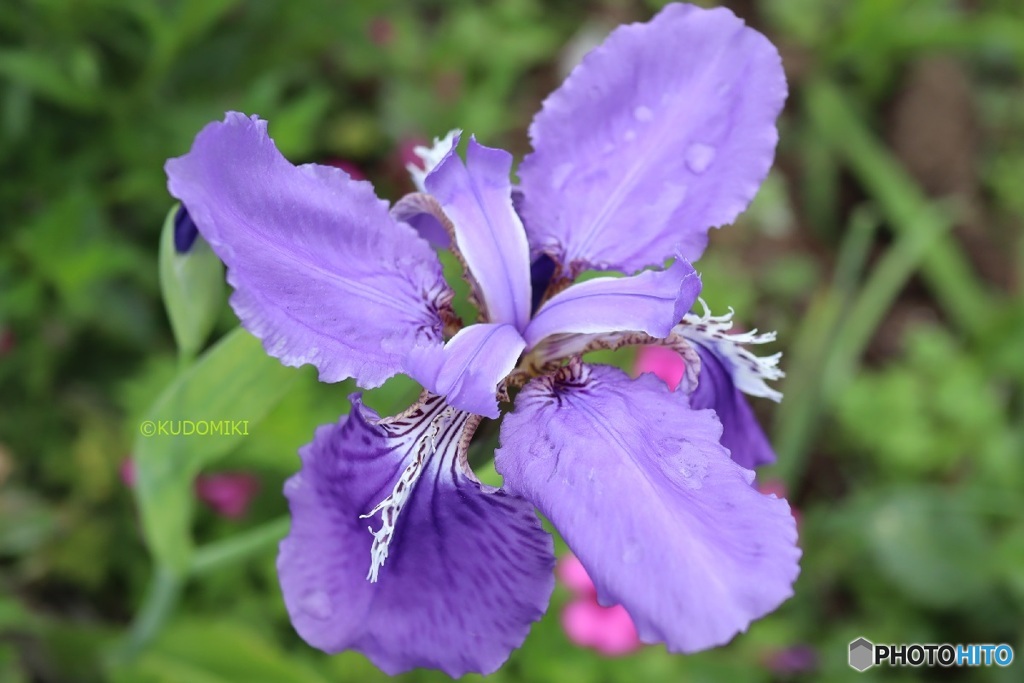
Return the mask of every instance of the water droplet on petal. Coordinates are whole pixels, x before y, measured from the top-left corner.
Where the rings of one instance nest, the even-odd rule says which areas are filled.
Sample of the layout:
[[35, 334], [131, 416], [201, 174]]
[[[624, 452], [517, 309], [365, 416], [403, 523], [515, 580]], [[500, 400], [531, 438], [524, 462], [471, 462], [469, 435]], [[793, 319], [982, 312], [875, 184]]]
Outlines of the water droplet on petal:
[[651, 109], [645, 106], [639, 106], [634, 109], [634, 118], [639, 122], [643, 123], [652, 120], [653, 116]]
[[685, 156], [685, 162], [687, 166], [693, 173], [700, 174], [707, 170], [714, 160], [717, 151], [711, 146], [701, 143], [693, 143], [687, 150]]
[[565, 185], [575, 166], [570, 162], [564, 162], [556, 167], [551, 176], [551, 185], [554, 190], [561, 190]]
[[635, 564], [639, 562], [643, 555], [643, 551], [642, 546], [634, 541], [631, 541], [625, 548], [622, 557], [622, 562], [625, 564]]
[[625, 132], [624, 136], [624, 140], [628, 142], [633, 141], [636, 137], [636, 133], [634, 129], [630, 129]]
[[299, 607], [304, 613], [313, 618], [321, 621], [329, 619], [333, 614], [333, 605], [330, 596], [324, 591], [320, 590], [316, 590], [308, 593], [301, 599]]
[[702, 489], [703, 481], [707, 477], [708, 467], [707, 459], [701, 456], [693, 455], [687, 457], [679, 468], [678, 472], [682, 480], [682, 484], [691, 489]]

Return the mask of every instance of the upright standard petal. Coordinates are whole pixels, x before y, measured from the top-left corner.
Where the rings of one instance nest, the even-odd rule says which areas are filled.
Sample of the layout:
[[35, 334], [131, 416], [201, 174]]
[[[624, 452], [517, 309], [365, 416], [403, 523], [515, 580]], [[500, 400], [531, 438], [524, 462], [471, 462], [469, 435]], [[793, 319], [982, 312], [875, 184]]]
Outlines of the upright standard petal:
[[786, 98], [786, 82], [779, 55], [770, 42], [724, 8], [706, 9], [673, 3], [648, 23], [620, 26], [573, 71], [561, 87], [548, 97], [529, 129], [534, 149], [518, 169], [524, 196], [524, 216], [533, 249], [548, 252], [575, 273], [586, 267], [632, 272], [657, 263], [678, 252], [691, 261], [700, 257], [707, 243], [707, 229], [731, 223], [749, 204], [772, 163], [777, 136], [775, 121]]
[[678, 260], [664, 271], [647, 271], [634, 276], [621, 278], [602, 277], [575, 284], [553, 297], [540, 307], [524, 334], [528, 347], [532, 347], [549, 335], [568, 333], [590, 334], [607, 332], [638, 331], [657, 337], [666, 337], [697, 299], [701, 289], [700, 277], [687, 261]]
[[496, 397], [498, 385], [515, 367], [526, 343], [515, 328], [508, 324], [483, 323], [469, 326], [459, 331], [446, 344], [442, 351], [433, 350], [410, 358], [410, 375], [431, 392], [446, 396], [449, 404], [458, 409], [496, 419], [499, 413]]
[[531, 289], [529, 250], [524, 228], [512, 205], [510, 176], [512, 157], [506, 151], [479, 145], [472, 137], [469, 142], [465, 165], [456, 152], [457, 137], [448, 154], [426, 178], [425, 187], [438, 201], [453, 223], [457, 246], [479, 287], [489, 322], [510, 324], [520, 331], [524, 330], [530, 315]]
[[594, 581], [602, 605], [621, 603], [633, 619], [643, 642], [664, 642], [671, 651], [692, 652], [722, 644], [789, 597], [799, 569], [795, 524], [786, 501], [759, 493], [750, 484], [754, 473], [737, 466], [718, 442], [721, 428], [712, 411], [691, 409], [683, 392], [670, 392], [658, 378], [646, 374], [633, 381], [617, 368], [584, 365], [575, 360], [555, 375], [532, 380], [517, 396], [515, 411], [505, 417], [495, 463], [508, 491], [532, 501], [558, 529]]
[[[469, 415], [455, 413], [434, 395], [401, 416], [380, 421], [354, 397], [352, 414], [337, 424], [320, 427], [312, 443], [301, 449], [302, 469], [285, 484], [293, 518], [291, 533], [281, 544], [278, 568], [286, 605], [296, 630], [309, 644], [332, 653], [348, 649], [359, 650], [392, 676], [415, 667], [440, 668], [453, 677], [469, 672], [491, 673], [523, 642], [531, 623], [543, 614], [553, 587], [553, 546], [530, 504], [479, 483], [463, 469]], [[382, 529], [371, 535], [362, 516], [372, 512]], [[387, 558], [381, 567], [376, 562], [382, 539]], [[367, 580], [368, 568], [375, 580]]]
[[404, 368], [405, 359], [414, 349], [442, 345], [440, 310], [451, 298], [435, 253], [410, 227], [389, 217], [386, 203], [376, 197], [369, 183], [353, 180], [340, 169], [314, 165], [295, 167], [281, 155], [268, 135], [265, 121], [230, 112], [221, 123], [211, 123], [198, 134], [189, 154], [166, 162], [170, 193], [182, 201], [204, 238], [228, 267], [228, 280], [235, 289], [231, 302], [244, 327], [263, 341], [268, 353], [291, 367], [310, 363], [317, 367], [322, 381], [334, 382], [353, 376], [363, 387], [375, 387]]

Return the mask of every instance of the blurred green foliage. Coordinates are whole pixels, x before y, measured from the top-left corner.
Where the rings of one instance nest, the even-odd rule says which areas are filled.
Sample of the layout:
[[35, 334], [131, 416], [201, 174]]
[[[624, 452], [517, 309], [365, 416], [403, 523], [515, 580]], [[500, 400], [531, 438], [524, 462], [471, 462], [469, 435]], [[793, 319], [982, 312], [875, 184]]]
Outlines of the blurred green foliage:
[[[9, 0], [0, 5], [0, 506], [0, 681], [366, 681], [384, 678], [359, 654], [328, 657], [303, 645], [288, 626], [276, 581], [273, 546], [286, 527], [281, 482], [297, 468], [296, 448], [347, 409], [350, 386], [321, 386], [312, 372], [284, 369], [263, 355], [219, 298], [208, 354], [179, 353], [162, 302], [156, 255], [168, 207], [162, 162], [185, 151], [201, 126], [233, 108], [265, 117], [282, 152], [295, 162], [340, 160], [359, 167], [391, 200], [410, 190], [403, 150], [456, 126], [521, 154], [529, 118], [578, 55], [619, 22], [647, 19], [663, 2], [637, 0], [364, 3], [215, 0]], [[1008, 642], [1024, 655], [1024, 304], [1021, 291], [1024, 160], [1024, 7], [1016, 0], [751, 0], [727, 3], [780, 46], [791, 84], [776, 169], [739, 225], [713, 234], [713, 247], [701, 262], [706, 298], [716, 311], [732, 304], [749, 325], [778, 331], [788, 373], [782, 406], [758, 405], [780, 453], [780, 464], [760, 476], [783, 481], [801, 515], [803, 571], [792, 600], [723, 649], [688, 657], [667, 655], [659, 646], [611, 662], [569, 644], [557, 620], [568, 593], [558, 588], [551, 611], [492, 681], [688, 681], [856, 680], [846, 661], [847, 642], [861, 635], [877, 642]], [[193, 503], [191, 481], [200, 469], [256, 471], [264, 485], [244, 521], [224, 519]], [[194, 416], [251, 419], [246, 438], [193, 442], [198, 451], [138, 435], [143, 419]], [[400, 377], [368, 395], [370, 406], [391, 414], [416, 398], [417, 387]], [[1010, 669], [943, 671], [948, 680], [1020, 681], [1020, 663]], [[786, 671], [783, 654], [796, 644], [818, 653], [809, 670]], [[118, 473], [127, 456], [135, 455], [141, 511]], [[875, 670], [886, 680], [933, 680], [933, 670]], [[444, 676], [416, 671], [408, 681], [441, 680]], [[203, 332], [177, 330], [198, 347]]]

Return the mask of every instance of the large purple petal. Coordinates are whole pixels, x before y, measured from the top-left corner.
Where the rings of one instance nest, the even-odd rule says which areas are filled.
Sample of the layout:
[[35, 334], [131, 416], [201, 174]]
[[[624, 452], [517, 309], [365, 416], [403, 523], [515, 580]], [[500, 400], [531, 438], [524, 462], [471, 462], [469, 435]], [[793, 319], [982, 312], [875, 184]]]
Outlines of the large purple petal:
[[[391, 675], [416, 667], [440, 668], [454, 677], [469, 672], [491, 673], [523, 642], [531, 623], [543, 614], [553, 587], [553, 547], [530, 504], [481, 484], [463, 470], [464, 444], [460, 446], [468, 414], [453, 414], [438, 397], [431, 397], [405, 415], [380, 421], [354, 397], [352, 414], [337, 424], [320, 427], [312, 443], [301, 449], [302, 469], [285, 484], [293, 518], [291, 533], [281, 544], [278, 568], [286, 605], [296, 630], [310, 644], [331, 653], [354, 648]], [[386, 559], [372, 583], [367, 577], [375, 542], [364, 516], [389, 495], [407, 495], [402, 509], [391, 507], [373, 515], [370, 526], [383, 524], [382, 514], [395, 522]], [[405, 477], [415, 462], [420, 462], [417, 479]]]
[[602, 277], [575, 284], [553, 297], [540, 307], [524, 334], [528, 347], [532, 347], [549, 335], [568, 333], [596, 333], [626, 331], [641, 331], [659, 338], [666, 337], [697, 299], [701, 289], [701, 279], [687, 261], [678, 260], [664, 271], [646, 271], [635, 276], [620, 278]]
[[316, 365], [322, 381], [334, 382], [353, 376], [363, 387], [374, 387], [403, 369], [406, 357], [417, 348], [439, 347], [442, 342], [439, 309], [450, 295], [435, 253], [411, 228], [390, 218], [386, 204], [376, 197], [369, 183], [353, 180], [340, 169], [312, 165], [295, 167], [281, 155], [268, 135], [265, 121], [230, 112], [223, 122], [209, 124], [197, 136], [189, 154], [166, 162], [170, 193], [182, 201], [203, 236], [228, 268], [228, 280], [235, 289], [230, 302], [245, 327], [262, 341], [268, 352], [289, 366]]
[[454, 225], [457, 246], [479, 286], [489, 322], [512, 324], [521, 332], [529, 321], [531, 297], [529, 249], [523, 225], [512, 205], [510, 176], [512, 157], [506, 151], [479, 145], [472, 137], [469, 141], [465, 165], [456, 152], [457, 137], [449, 153], [426, 178], [425, 187], [439, 202]]
[[449, 340], [442, 351], [432, 351], [410, 358], [410, 375], [433, 393], [447, 396], [448, 403], [461, 410], [497, 419], [499, 412], [496, 397], [498, 383], [514, 369], [526, 343], [514, 327], [508, 324], [482, 323], [463, 328]]
[[535, 151], [525, 159], [518, 171], [525, 197], [524, 218], [533, 248], [546, 251], [575, 272], [586, 266], [632, 272], [678, 253], [695, 261], [706, 247], [708, 228], [730, 223], [749, 205], [772, 162], [777, 136], [775, 122], [786, 96], [786, 82], [778, 53], [768, 40], [723, 8], [707, 9], [672, 3], [648, 23], [620, 27], [584, 59], [558, 90], [548, 97], [529, 130]]
[[712, 350], [700, 344], [692, 344], [702, 360], [697, 386], [690, 398], [691, 406], [696, 409], [713, 409], [721, 421], [723, 428], [721, 443], [730, 451], [732, 459], [743, 467], [750, 469], [775, 462], [776, 457], [771, 445], [743, 392], [737, 389], [725, 362]]
[[718, 442], [721, 428], [712, 411], [691, 409], [683, 392], [670, 392], [659, 379], [649, 374], [632, 381], [619, 369], [574, 363], [562, 368], [557, 375], [532, 380], [517, 396], [515, 411], [505, 416], [495, 463], [507, 490], [532, 502], [555, 524], [596, 585], [602, 605], [621, 603], [631, 615], [644, 642], [665, 642], [670, 651], [691, 652], [722, 644], [789, 597], [798, 572], [795, 522], [785, 501], [758, 493], [750, 484], [754, 474], [735, 464]]

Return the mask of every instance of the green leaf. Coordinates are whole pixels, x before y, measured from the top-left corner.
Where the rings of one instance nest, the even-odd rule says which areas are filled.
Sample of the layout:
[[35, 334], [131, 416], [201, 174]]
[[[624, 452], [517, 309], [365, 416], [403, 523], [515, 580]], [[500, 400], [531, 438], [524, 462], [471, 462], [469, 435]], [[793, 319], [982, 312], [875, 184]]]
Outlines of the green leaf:
[[177, 378], [153, 405], [140, 425], [134, 448], [137, 477], [136, 494], [140, 507], [144, 532], [151, 551], [160, 563], [180, 573], [186, 572], [191, 555], [192, 481], [201, 468], [243, 442], [256, 424], [278, 403], [300, 375], [267, 355], [259, 342], [240, 327], [227, 335]]
[[916, 487], [903, 489], [876, 500], [870, 513], [863, 517], [864, 531], [871, 551], [882, 574], [906, 595], [922, 604], [940, 608], [969, 604], [984, 597], [992, 584], [992, 567], [984, 558], [990, 557], [991, 542], [975, 511], [965, 504], [962, 497], [937, 488]]
[[12, 596], [0, 595], [0, 632], [17, 629], [25, 630], [36, 627], [36, 619], [21, 603]]
[[[819, 129], [824, 140], [842, 156], [863, 186], [874, 198], [896, 234], [905, 236], [907, 249], [928, 247], [922, 261], [923, 277], [944, 310], [961, 329], [975, 335], [986, 326], [999, 299], [989, 286], [980, 279], [970, 265], [963, 250], [949, 234], [943, 234], [949, 221], [924, 195], [922, 190], [857, 115], [853, 100], [841, 89], [823, 80], [816, 80], [806, 87], [806, 105], [812, 124]], [[897, 271], [899, 262], [892, 267]]]
[[198, 238], [187, 253], [179, 254], [174, 247], [174, 221], [179, 205], [175, 204], [168, 213], [163, 226], [159, 250], [159, 271], [161, 288], [165, 305], [178, 348], [187, 357], [192, 357], [199, 351], [211, 331], [224, 301], [225, 290], [224, 267], [203, 238]]
[[[68, 74], [68, 65], [60, 63], [52, 54], [22, 50], [1, 50], [0, 55], [0, 76], [8, 78], [29, 88], [37, 95], [60, 105], [78, 110], [91, 111], [100, 108], [100, 92], [95, 83], [82, 82]], [[87, 69], [95, 69], [90, 65]]]
[[7, 487], [0, 492], [0, 555], [11, 555], [28, 554], [54, 537], [59, 531], [59, 522], [53, 509], [47, 505], [46, 500], [33, 492]]
[[272, 641], [248, 626], [234, 621], [192, 618], [179, 620], [171, 624], [144, 654], [134, 662], [116, 667], [111, 673], [114, 681], [132, 682], [177, 683], [184, 681], [219, 683], [231, 683], [242, 681], [249, 683], [325, 683], [325, 679], [309, 667], [291, 657]]

